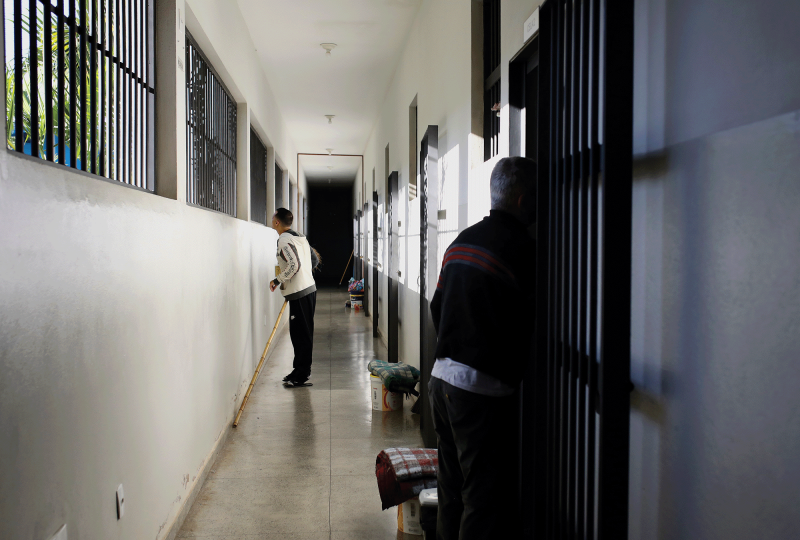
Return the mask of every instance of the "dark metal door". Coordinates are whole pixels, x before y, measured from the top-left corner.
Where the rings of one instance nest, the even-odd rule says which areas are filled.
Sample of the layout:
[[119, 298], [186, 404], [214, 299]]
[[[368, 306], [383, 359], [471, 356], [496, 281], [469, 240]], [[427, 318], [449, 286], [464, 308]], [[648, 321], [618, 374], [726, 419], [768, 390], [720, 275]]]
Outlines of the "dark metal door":
[[437, 239], [438, 221], [437, 217], [438, 199], [437, 195], [438, 181], [437, 169], [438, 153], [438, 126], [429, 125], [421, 142], [419, 164], [421, 185], [418, 191], [421, 197], [420, 204], [420, 358], [422, 413], [420, 423], [423, 440], [427, 447], [435, 447], [437, 443], [428, 398], [427, 386], [434, 363], [437, 338], [430, 313], [430, 305], [437, 280]]
[[394, 257], [397, 246], [394, 222], [397, 216], [396, 210], [398, 203], [398, 171], [393, 171], [389, 176], [389, 187], [388, 206], [389, 204], [387, 233], [388, 243], [387, 272], [388, 282], [388, 362], [399, 362], [399, 330], [398, 326], [399, 294], [398, 270], [395, 266]]
[[379, 306], [378, 302], [379, 292], [379, 262], [378, 258], [379, 246], [378, 221], [378, 192], [373, 190], [372, 201], [372, 229], [373, 233], [372, 256], [373, 295], [373, 337], [379, 337], [378, 329], [379, 321]]
[[[361, 265], [364, 270], [363, 272], [364, 286], [363, 290], [364, 294], [363, 301], [363, 310], [365, 316], [369, 316], [369, 310], [370, 304], [368, 292], [371, 280], [368, 255], [369, 251], [368, 236], [369, 229], [368, 225], [369, 203], [367, 202], [363, 204], [362, 219], [363, 223], [362, 230], [362, 239], [361, 243], [362, 247], [361, 261]], [[365, 264], [365, 257], [367, 257], [367, 263]]]
[[525, 537], [540, 539], [581, 539], [622, 540], [627, 539], [630, 363], [630, 306], [633, 44], [633, 1], [604, 2], [600, 0], [547, 0], [540, 12], [539, 119], [536, 294], [536, 358], [524, 380], [524, 440], [529, 441], [523, 465], [524, 506], [535, 512]]

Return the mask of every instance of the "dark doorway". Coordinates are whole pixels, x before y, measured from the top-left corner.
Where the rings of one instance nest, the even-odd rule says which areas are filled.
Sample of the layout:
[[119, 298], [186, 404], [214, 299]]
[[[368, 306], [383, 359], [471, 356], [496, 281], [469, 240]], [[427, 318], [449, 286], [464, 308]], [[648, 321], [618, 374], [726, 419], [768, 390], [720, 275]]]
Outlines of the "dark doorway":
[[398, 172], [394, 171], [389, 175], [387, 183], [389, 188], [388, 205], [388, 226], [387, 230], [388, 240], [387, 272], [388, 278], [388, 356], [389, 362], [399, 362], [399, 345], [398, 341], [399, 335], [398, 321], [399, 309], [399, 293], [398, 270], [396, 266], [394, 254], [398, 247], [397, 230], [394, 225], [398, 215], [398, 202], [399, 192], [398, 187], [399, 177]]
[[437, 283], [437, 264], [438, 192], [438, 176], [437, 172], [438, 152], [438, 126], [429, 125], [420, 144], [419, 165], [419, 176], [420, 180], [419, 193], [421, 198], [420, 205], [420, 360], [422, 412], [420, 424], [423, 440], [426, 446], [435, 447], [437, 443], [429, 404], [427, 387], [435, 359], [437, 336], [430, 314], [429, 304]]
[[308, 239], [310, 244], [319, 251], [323, 261], [319, 272], [315, 272], [315, 279], [318, 286], [337, 286], [347, 267], [346, 278], [351, 274], [352, 261], [348, 262], [353, 248], [352, 217], [352, 186], [341, 187], [337, 186], [318, 186], [311, 184], [309, 188], [308, 201]]

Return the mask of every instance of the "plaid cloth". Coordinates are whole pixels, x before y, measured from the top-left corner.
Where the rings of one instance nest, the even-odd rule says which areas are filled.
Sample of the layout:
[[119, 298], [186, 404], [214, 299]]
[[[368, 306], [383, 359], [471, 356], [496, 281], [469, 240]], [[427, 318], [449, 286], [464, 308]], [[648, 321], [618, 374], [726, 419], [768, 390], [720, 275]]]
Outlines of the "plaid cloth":
[[374, 375], [380, 377], [387, 390], [397, 392], [419, 396], [415, 388], [420, 379], [420, 371], [415, 367], [402, 363], [390, 363], [377, 360], [374, 360], [368, 363], [368, 370]]
[[436, 477], [438, 468], [438, 452], [436, 449], [416, 448], [412, 449], [408, 448], [389, 448], [382, 451], [378, 456], [377, 460], [385, 462], [388, 458], [389, 463], [394, 471], [397, 481], [402, 482], [424, 477]]
[[389, 448], [379, 453], [376, 459], [376, 476], [383, 510], [398, 505], [417, 496], [424, 489], [437, 488], [436, 475], [438, 471], [438, 452], [434, 449]]

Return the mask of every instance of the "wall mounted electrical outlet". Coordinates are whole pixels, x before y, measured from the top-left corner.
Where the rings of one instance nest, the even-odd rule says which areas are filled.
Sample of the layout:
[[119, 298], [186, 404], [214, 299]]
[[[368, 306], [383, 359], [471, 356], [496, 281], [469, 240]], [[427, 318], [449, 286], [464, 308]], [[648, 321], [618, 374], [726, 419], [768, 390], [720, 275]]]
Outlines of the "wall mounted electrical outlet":
[[117, 518], [119, 521], [124, 515], [124, 501], [125, 503], [124, 495], [123, 486], [124, 485], [120, 484], [116, 492], [116, 498]]
[[67, 533], [67, 527], [65, 523], [51, 539], [52, 540], [68, 540]]

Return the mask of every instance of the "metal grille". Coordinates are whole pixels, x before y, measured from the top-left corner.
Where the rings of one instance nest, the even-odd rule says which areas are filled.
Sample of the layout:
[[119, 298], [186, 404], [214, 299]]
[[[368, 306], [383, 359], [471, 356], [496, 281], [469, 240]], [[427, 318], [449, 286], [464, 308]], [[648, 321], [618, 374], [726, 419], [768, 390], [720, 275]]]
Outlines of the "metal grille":
[[251, 220], [262, 224], [267, 225], [267, 151], [265, 146], [261, 142], [256, 133], [251, 126], [250, 137], [250, 164], [251, 186]]
[[499, 151], [500, 120], [499, 115], [501, 71], [500, 67], [501, 49], [501, 41], [500, 0], [485, 0], [483, 8], [484, 54], [484, 158], [487, 160], [497, 155]]
[[630, 310], [633, 42], [633, 1], [549, 0], [541, 7], [540, 32], [538, 232], [536, 358], [526, 379], [523, 415], [535, 422], [526, 422], [527, 440], [532, 440], [533, 453], [523, 474], [533, 491], [529, 506], [534, 509], [533, 539], [627, 539], [630, 363]]
[[237, 133], [237, 105], [191, 35], [187, 31], [186, 38], [187, 141], [187, 202], [236, 217], [236, 155]]
[[9, 61], [6, 66], [6, 101], [7, 145], [13, 150], [149, 190], [154, 190], [154, 71], [153, 0], [13, 0], [13, 32], [6, 34]]

